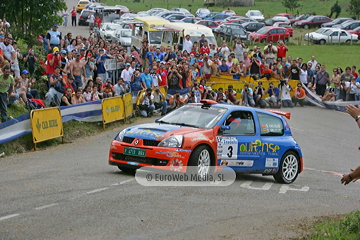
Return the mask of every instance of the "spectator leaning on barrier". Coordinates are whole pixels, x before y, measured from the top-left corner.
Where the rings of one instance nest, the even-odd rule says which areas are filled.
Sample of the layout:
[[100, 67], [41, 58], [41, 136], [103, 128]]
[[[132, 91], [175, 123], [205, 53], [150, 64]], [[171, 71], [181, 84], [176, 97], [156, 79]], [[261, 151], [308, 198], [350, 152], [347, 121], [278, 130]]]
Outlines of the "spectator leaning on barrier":
[[80, 89], [78, 89], [72, 97], [72, 101], [71, 99], [72, 104], [77, 104], [86, 102], [86, 101], [83, 94], [82, 95], [82, 90]]
[[66, 106], [74, 104], [72, 102], [72, 88], [68, 87], [67, 86], [66, 91], [62, 97], [61, 99], [61, 103], [60, 106]]
[[1, 118], [1, 122], [3, 122], [7, 121], [7, 102], [9, 102], [10, 97], [14, 90], [15, 81], [14, 80], [13, 76], [10, 75], [10, 67], [6, 65], [3, 69], [3, 73], [1, 74], [0, 75], [0, 104]]
[[122, 78], [118, 78], [120, 79], [118, 80], [117, 84], [115, 84], [114, 88], [115, 92], [115, 96], [123, 96], [127, 91], [126, 86]]
[[143, 93], [140, 99], [140, 103], [138, 106], [140, 113], [141, 116], [144, 117], [151, 117], [155, 108], [154, 101], [154, 97], [152, 94], [152, 89], [147, 87], [146, 92]]
[[152, 94], [154, 98], [154, 102], [155, 110], [158, 109], [160, 109], [162, 113], [161, 112], [161, 116], [165, 115], [167, 112], [167, 105], [166, 98], [162, 92], [160, 91], [159, 87], [156, 87], [154, 92]]
[[283, 107], [287, 108], [288, 107], [293, 108], [294, 105], [291, 99], [290, 92], [291, 91], [291, 87], [288, 83], [288, 79], [284, 80], [282, 80], [280, 84], [281, 98], [281, 102]]

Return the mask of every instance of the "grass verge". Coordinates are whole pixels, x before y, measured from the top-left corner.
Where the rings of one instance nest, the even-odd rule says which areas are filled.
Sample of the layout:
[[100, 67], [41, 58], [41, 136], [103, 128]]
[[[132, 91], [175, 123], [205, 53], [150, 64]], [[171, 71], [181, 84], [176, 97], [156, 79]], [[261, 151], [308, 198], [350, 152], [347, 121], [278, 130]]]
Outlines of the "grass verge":
[[[95, 135], [99, 133], [104, 131], [101, 122], [82, 122], [73, 120], [63, 124], [65, 134], [64, 138], [66, 142], [70, 142], [76, 139]], [[0, 145], [0, 153], [4, 152], [6, 156], [18, 153], [24, 153], [33, 150], [34, 146], [32, 140], [32, 134], [27, 134], [13, 141]], [[47, 147], [56, 146], [61, 143], [61, 138], [56, 138], [50, 140], [38, 143], [37, 146], [38, 149], [46, 149]], [[106, 125], [106, 130], [110, 130], [116, 128], [118, 128], [124, 125], [124, 121], [117, 121]], [[128, 118], [127, 123], [131, 123], [135, 122], [138, 118]]]
[[360, 240], [360, 211], [355, 211], [344, 215], [340, 217], [339, 216], [331, 217], [315, 221], [310, 227], [306, 224], [301, 225], [302, 231], [305, 231], [300, 238], [295, 239], [310, 240], [326, 240], [324, 239], [341, 240], [345, 239], [348, 240]]

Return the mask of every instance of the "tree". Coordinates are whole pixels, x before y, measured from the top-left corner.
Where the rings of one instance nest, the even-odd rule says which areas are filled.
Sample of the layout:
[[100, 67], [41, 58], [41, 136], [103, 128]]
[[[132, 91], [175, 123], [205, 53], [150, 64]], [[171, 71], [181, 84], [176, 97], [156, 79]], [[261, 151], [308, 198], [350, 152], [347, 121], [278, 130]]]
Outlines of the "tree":
[[340, 16], [341, 11], [341, 7], [338, 3], [338, 1], [336, 1], [336, 2], [331, 8], [331, 12], [329, 16], [331, 18], [333, 17], [331, 16], [335, 13], [336, 13], [335, 18], [338, 18], [339, 14]]
[[348, 12], [354, 16], [359, 19], [360, 13], [360, 0], [350, 0], [350, 2]]
[[301, 5], [299, 4], [299, 0], [282, 0], [282, 4], [285, 8], [289, 9], [293, 14], [294, 12], [295, 9], [300, 7]]
[[3, 16], [11, 25], [11, 33], [15, 36], [30, 41], [34, 41], [38, 35], [43, 34], [55, 23], [62, 24], [62, 17], [58, 15], [58, 12], [66, 9], [66, 4], [59, 0], [17, 0], [15, 1], [8, 1], [0, 6], [0, 16]]

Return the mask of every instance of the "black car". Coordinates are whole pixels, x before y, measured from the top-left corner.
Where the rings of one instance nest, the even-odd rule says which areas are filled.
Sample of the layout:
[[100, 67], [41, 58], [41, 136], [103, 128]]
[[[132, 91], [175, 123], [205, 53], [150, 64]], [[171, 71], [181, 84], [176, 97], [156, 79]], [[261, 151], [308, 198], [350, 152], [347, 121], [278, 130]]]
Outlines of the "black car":
[[91, 12], [94, 16], [95, 12], [96, 11], [85, 9], [83, 9], [80, 15], [78, 22], [78, 26], [89, 26], [88, 17], [90, 14]]
[[346, 21], [350, 20], [354, 20], [351, 18], [336, 18], [338, 19], [334, 19], [333, 21], [326, 23], [324, 23], [320, 26], [323, 27], [333, 27], [335, 25], [341, 24]]
[[240, 38], [245, 41], [247, 39], [247, 35], [245, 30], [241, 28], [237, 27], [229, 26], [224, 26], [221, 30], [219, 34], [220, 37], [224, 40], [229, 41], [227, 42], [234, 40], [238, 38]]
[[262, 22], [246, 22], [242, 24], [241, 24], [246, 31], [251, 32], [255, 32], [261, 28], [265, 26], [266, 25]]

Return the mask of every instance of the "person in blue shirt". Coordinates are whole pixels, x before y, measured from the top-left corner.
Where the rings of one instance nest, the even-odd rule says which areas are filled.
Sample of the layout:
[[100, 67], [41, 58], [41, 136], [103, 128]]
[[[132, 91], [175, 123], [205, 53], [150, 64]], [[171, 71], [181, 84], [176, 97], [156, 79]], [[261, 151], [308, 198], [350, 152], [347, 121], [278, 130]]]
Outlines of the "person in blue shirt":
[[253, 90], [246, 84], [245, 83], [244, 88], [242, 92], [242, 97], [244, 106], [249, 106], [253, 107], [255, 106], [255, 102], [253, 96]]
[[151, 45], [150, 47], [150, 51], [147, 52], [145, 58], [147, 59], [145, 59], [150, 69], [151, 67], [152, 69], [152, 63], [153, 63], [155, 59], [154, 52], [155, 54], [154, 49]]
[[269, 97], [265, 98], [265, 102], [270, 105], [270, 103], [277, 103], [279, 98], [279, 94], [280, 92], [278, 87], [275, 87], [273, 83], [271, 81], [268, 86], [269, 86], [267, 92], [269, 95]]
[[97, 71], [97, 76], [101, 78], [102, 82], [105, 83], [107, 79], [106, 76], [106, 71], [104, 65], [105, 60], [109, 58], [111, 58], [106, 54], [105, 53], [104, 49], [99, 49], [99, 57], [98, 55], [96, 59]]
[[149, 67], [147, 67], [144, 69], [144, 73], [143, 73], [140, 75], [141, 79], [141, 85], [144, 90], [148, 88], [154, 88], [154, 86], [153, 79], [150, 73]]
[[230, 75], [230, 69], [228, 65], [226, 65], [226, 60], [222, 60], [222, 64], [218, 67], [218, 71], [217, 76], [221, 74], [222, 75]]

